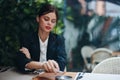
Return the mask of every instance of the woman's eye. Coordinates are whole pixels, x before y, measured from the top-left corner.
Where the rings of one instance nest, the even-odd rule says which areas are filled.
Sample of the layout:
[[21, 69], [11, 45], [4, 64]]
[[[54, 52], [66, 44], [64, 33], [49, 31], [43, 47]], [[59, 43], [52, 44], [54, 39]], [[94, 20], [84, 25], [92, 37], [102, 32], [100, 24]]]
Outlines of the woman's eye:
[[50, 21], [49, 20], [53, 23], [56, 23], [56, 19], [51, 19], [48, 17], [44, 17], [45, 22], [46, 21]]
[[44, 18], [45, 21], [49, 21], [49, 18], [47, 17]]
[[50, 22], [55, 23], [56, 23], [56, 20], [54, 19]]

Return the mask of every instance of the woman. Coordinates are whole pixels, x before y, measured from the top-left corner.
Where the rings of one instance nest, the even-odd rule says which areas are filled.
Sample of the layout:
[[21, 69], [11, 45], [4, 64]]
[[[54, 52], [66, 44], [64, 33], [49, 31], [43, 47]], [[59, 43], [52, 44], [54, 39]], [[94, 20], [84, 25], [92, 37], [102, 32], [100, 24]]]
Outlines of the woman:
[[56, 34], [51, 32], [55, 25], [58, 20], [58, 13], [55, 7], [49, 4], [43, 4], [39, 11], [39, 12], [36, 18], [38, 25], [38, 31], [34, 33], [29, 34], [22, 42], [21, 44], [22, 48], [21, 48], [19, 53], [17, 53], [17, 64], [18, 68], [22, 71], [26, 71], [26, 69], [32, 70], [43, 69], [48, 72], [53, 72], [55, 73], [59, 71], [63, 71], [65, 67], [66, 63], [66, 55], [65, 51], [64, 38]]

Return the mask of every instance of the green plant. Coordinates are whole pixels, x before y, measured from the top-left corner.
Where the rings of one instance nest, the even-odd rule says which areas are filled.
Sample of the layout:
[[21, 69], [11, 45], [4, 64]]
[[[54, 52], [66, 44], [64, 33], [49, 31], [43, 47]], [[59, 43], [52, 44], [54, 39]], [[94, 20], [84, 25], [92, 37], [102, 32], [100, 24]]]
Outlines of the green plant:
[[[19, 46], [20, 44], [19, 40], [22, 39], [21, 37], [28, 33], [37, 29], [36, 16], [36, 15], [41, 3], [53, 3], [53, 1], [51, 0], [0, 0], [0, 9], [1, 7], [0, 12], [0, 65], [3, 66], [14, 66], [14, 60], [16, 56], [15, 56], [17, 51], [19, 50]], [[58, 23], [58, 27], [59, 25], [60, 27], [61, 28], [57, 27], [56, 33], [61, 33], [61, 31], [60, 31], [63, 26], [63, 24], [60, 19]], [[59, 9], [61, 9], [60, 7], [59, 5]]]

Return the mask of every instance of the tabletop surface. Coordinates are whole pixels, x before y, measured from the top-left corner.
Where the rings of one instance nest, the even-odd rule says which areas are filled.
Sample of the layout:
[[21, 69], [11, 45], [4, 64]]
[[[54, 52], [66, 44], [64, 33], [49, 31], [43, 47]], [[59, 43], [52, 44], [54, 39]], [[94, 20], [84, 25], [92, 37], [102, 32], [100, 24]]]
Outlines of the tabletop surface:
[[[120, 80], [120, 75], [112, 74], [100, 74], [90, 73], [86, 73], [82, 74], [81, 72], [66, 72], [59, 74], [62, 75], [72, 76], [73, 80]], [[37, 75], [39, 74], [24, 74], [17, 72], [13, 69], [10, 69], [4, 72], [1, 72], [0, 75], [0, 80], [34, 80], [34, 78], [41, 76], [43, 76], [41, 74]], [[54, 74], [52, 73], [45, 73], [45, 75], [49, 77], [50, 75], [48, 74]], [[83, 76], [79, 79], [77, 78], [79, 74], [80, 75]]]

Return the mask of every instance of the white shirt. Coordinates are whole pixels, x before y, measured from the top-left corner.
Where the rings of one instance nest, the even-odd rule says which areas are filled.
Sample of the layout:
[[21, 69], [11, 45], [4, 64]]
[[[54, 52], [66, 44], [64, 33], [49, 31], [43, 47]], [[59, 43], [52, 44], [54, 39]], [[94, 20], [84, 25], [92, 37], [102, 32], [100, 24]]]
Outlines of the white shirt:
[[[49, 37], [44, 41], [46, 42], [42, 42], [42, 41], [39, 36], [40, 49], [40, 57], [39, 61], [42, 62], [48, 61], [47, 60], [46, 54], [47, 52], [48, 39]], [[31, 70], [26, 68], [25, 68], [25, 70]], [[27, 67], [27, 64], [26, 65]]]
[[43, 62], [47, 61], [46, 55], [47, 51], [48, 40], [49, 36], [45, 41], [46, 42], [42, 42], [42, 40], [40, 38], [39, 36], [40, 48], [40, 60], [38, 61]]

